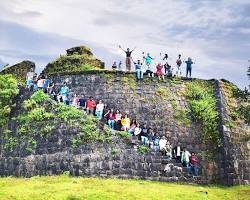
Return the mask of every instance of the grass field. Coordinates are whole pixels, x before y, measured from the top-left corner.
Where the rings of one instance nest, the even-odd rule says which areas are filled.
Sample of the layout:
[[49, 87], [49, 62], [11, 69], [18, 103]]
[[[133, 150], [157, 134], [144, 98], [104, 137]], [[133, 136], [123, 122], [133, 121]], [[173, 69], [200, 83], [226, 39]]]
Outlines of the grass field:
[[85, 199], [92, 200], [96, 199], [107, 200], [154, 200], [158, 199], [163, 200], [181, 200], [185, 199], [190, 200], [235, 200], [250, 200], [250, 186], [220, 187], [222, 186], [196, 186], [168, 183], [164, 183], [148, 181], [136, 180], [105, 179], [95, 178], [76, 178], [65, 176], [51, 176], [47, 177], [34, 177], [29, 179], [25, 178], [15, 178], [11, 177], [5, 178], [0, 178], [0, 200], [20, 199], [27, 200], [33, 199], [38, 200], [42, 200], [46, 199], [51, 200], [55, 199], [62, 200], [72, 200]]

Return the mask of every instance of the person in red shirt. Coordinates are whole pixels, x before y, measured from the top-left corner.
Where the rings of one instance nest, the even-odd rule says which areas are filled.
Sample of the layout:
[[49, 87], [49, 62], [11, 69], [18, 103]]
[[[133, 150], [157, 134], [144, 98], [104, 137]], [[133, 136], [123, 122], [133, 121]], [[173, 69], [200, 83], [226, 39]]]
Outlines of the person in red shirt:
[[92, 95], [87, 101], [86, 105], [86, 109], [88, 114], [92, 114], [93, 116], [95, 108], [96, 107], [96, 103], [93, 98]]
[[198, 158], [194, 152], [192, 152], [191, 155], [190, 159], [191, 173], [193, 173], [194, 176], [198, 176]]

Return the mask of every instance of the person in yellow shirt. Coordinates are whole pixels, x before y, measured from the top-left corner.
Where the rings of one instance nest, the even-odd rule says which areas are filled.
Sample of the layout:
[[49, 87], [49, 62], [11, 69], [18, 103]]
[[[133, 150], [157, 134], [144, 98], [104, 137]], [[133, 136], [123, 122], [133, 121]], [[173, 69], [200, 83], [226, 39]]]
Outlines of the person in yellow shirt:
[[130, 128], [130, 120], [127, 115], [126, 113], [122, 118], [121, 120], [121, 124], [122, 126], [121, 130], [126, 131]]

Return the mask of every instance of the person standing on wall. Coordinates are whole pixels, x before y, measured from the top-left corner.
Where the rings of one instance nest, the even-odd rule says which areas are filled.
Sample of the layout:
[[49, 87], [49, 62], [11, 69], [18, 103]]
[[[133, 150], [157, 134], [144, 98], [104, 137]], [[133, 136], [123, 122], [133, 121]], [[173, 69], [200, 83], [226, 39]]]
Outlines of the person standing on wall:
[[34, 70], [32, 67], [28, 73], [27, 72], [26, 79], [26, 88], [30, 89], [31, 91], [31, 87], [33, 84]]
[[181, 58], [181, 53], [180, 55], [179, 53], [178, 58], [176, 62], [176, 74], [177, 78], [179, 76], [181, 76], [181, 67], [182, 63]]
[[187, 66], [186, 67], [186, 77], [188, 77], [188, 73], [190, 78], [191, 78], [192, 66], [192, 64], [195, 64], [189, 56], [187, 61], [185, 61], [185, 62]]
[[127, 48], [126, 52], [121, 46], [120, 44], [119, 47], [119, 48], [123, 50], [125, 52], [126, 56], [126, 60], [125, 61], [126, 65], [126, 69], [127, 71], [131, 71], [132, 59], [131, 55], [132, 53], [135, 49], [135, 47], [131, 52], [129, 48]]

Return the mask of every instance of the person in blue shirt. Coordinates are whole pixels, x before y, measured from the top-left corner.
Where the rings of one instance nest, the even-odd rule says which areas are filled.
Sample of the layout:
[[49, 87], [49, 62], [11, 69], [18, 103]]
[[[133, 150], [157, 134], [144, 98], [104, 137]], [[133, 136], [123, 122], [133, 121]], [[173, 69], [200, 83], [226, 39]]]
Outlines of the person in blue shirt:
[[60, 93], [62, 97], [64, 103], [67, 103], [65, 102], [69, 99], [67, 99], [69, 93], [69, 89], [66, 84], [65, 82], [63, 85], [63, 87], [61, 87]]
[[[151, 69], [152, 60], [153, 60], [155, 59], [151, 57], [149, 53], [148, 52], [146, 58], [144, 55], [143, 57], [144, 61], [145, 59], [146, 68], [147, 66], [146, 75], [147, 73], [149, 77], [153, 77], [154, 75], [152, 68]], [[142, 53], [144, 54], [144, 52]]]
[[135, 63], [135, 68], [137, 80], [143, 80], [143, 74], [142, 65], [139, 59], [136, 64], [135, 62], [134, 65]]
[[186, 77], [188, 77], [188, 73], [190, 78], [191, 78], [192, 66], [192, 64], [195, 64], [190, 57], [189, 57], [187, 61], [185, 61], [186, 65], [187, 65], [186, 68]]

